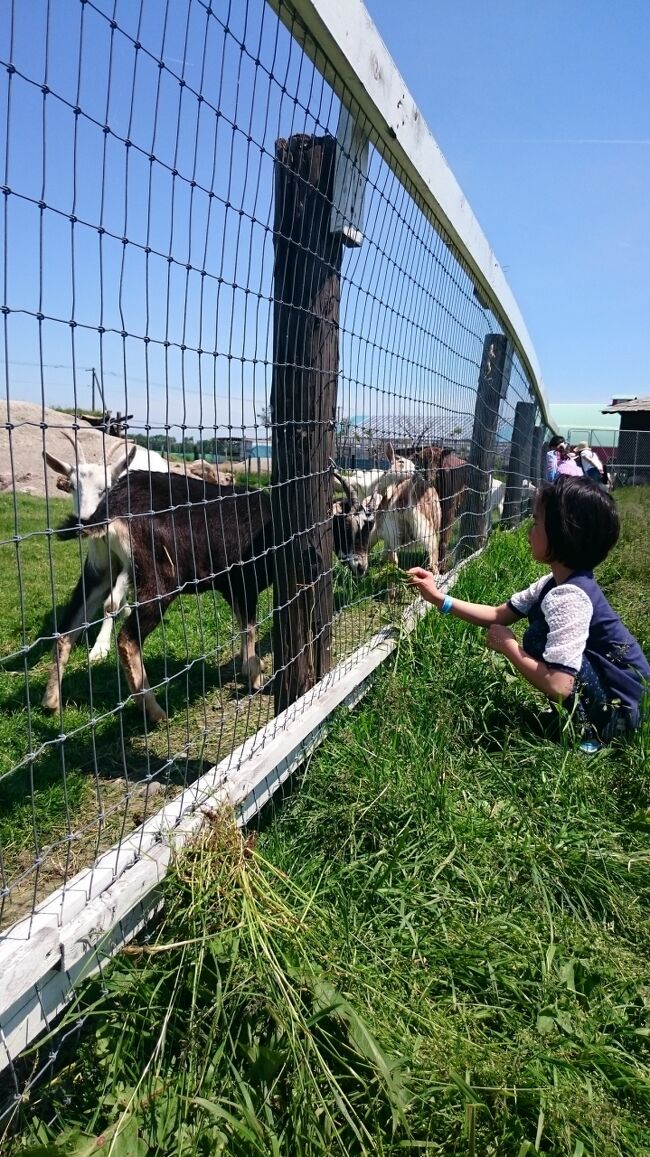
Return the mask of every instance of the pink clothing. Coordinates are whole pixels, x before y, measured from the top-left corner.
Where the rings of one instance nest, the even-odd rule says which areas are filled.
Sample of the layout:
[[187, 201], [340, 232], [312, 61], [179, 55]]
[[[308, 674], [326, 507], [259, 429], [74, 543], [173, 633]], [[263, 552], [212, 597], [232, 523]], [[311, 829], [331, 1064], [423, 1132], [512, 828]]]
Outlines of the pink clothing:
[[557, 471], [558, 475], [583, 476], [583, 472], [576, 460], [569, 458], [560, 461]]

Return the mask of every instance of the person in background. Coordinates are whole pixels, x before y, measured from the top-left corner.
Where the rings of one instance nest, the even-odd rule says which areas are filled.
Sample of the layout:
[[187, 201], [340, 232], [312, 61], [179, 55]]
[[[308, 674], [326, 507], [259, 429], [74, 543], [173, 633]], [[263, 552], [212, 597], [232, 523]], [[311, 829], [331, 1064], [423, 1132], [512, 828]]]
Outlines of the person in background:
[[560, 460], [558, 466], [556, 478], [566, 475], [576, 477], [583, 477], [583, 471], [570, 447], [569, 447], [565, 441], [559, 451]]
[[607, 487], [607, 478], [605, 474], [604, 466], [597, 454], [591, 449], [586, 441], [581, 441], [574, 446], [573, 451], [576, 456], [576, 460], [581, 469], [584, 476]]
[[544, 477], [546, 481], [553, 482], [556, 478], [560, 461], [560, 454], [561, 448], [566, 447], [566, 443], [562, 436], [556, 435], [551, 438], [545, 457]]

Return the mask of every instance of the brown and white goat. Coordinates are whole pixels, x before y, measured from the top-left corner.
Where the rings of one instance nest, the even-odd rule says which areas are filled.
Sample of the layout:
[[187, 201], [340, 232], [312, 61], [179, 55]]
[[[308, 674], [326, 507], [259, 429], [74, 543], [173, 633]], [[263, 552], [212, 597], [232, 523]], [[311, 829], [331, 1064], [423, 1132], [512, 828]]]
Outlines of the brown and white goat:
[[[65, 613], [57, 639], [43, 704], [50, 711], [59, 709], [62, 677], [71, 651], [82, 631], [92, 622], [103, 601], [134, 586], [137, 598], [119, 633], [117, 642], [119, 657], [132, 693], [142, 697], [151, 723], [166, 718], [149, 685], [142, 657], [142, 644], [179, 594], [212, 589], [221, 593], [232, 608], [242, 631], [242, 670], [254, 691], [262, 685], [261, 663], [255, 651], [257, 596], [273, 582], [275, 559], [271, 498], [267, 491], [215, 485], [189, 476], [170, 474], [164, 476], [135, 471], [120, 479], [102, 500], [91, 518], [65, 528], [66, 536], [79, 532], [92, 541], [104, 540], [111, 566], [97, 570], [91, 551]], [[333, 512], [334, 549], [355, 573], [366, 573], [369, 538], [375, 521], [371, 512], [353, 502], [351, 494], [345, 503], [335, 505]]]
[[381, 499], [370, 541], [370, 547], [378, 540], [383, 540], [390, 561], [398, 565], [398, 548], [408, 546], [422, 549], [426, 556], [425, 566], [436, 574], [438, 570], [439, 538], [441, 526], [441, 503], [436, 489], [421, 475], [416, 473], [389, 487]]
[[441, 508], [441, 522], [439, 540], [439, 570], [444, 571], [447, 565], [450, 541], [454, 523], [458, 517], [462, 496], [469, 483], [469, 464], [448, 447], [432, 444], [411, 447], [406, 451], [416, 464], [430, 486], [434, 487], [438, 494]]

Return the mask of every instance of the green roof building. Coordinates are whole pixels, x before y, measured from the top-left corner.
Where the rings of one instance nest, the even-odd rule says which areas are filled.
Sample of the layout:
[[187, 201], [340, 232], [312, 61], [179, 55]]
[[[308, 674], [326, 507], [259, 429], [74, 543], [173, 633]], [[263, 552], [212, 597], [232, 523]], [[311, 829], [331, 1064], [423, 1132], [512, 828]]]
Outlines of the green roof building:
[[617, 444], [620, 420], [618, 414], [603, 414], [603, 410], [609, 402], [591, 403], [551, 403], [551, 412], [560, 433], [572, 444], [583, 440], [595, 447], [614, 448]]

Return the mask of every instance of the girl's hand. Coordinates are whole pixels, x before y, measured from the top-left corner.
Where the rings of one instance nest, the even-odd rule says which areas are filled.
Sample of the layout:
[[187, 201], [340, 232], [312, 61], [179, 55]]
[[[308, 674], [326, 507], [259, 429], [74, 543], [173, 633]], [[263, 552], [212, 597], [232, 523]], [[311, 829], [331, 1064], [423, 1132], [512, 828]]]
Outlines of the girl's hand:
[[424, 600], [437, 605], [441, 605], [444, 599], [444, 594], [437, 588], [434, 575], [429, 571], [420, 567], [415, 567], [410, 569], [406, 572], [410, 580], [411, 585], [417, 589]]
[[487, 631], [485, 639], [486, 646], [496, 652], [506, 654], [513, 642], [516, 644], [516, 637], [510, 628], [497, 624], [492, 624]]

